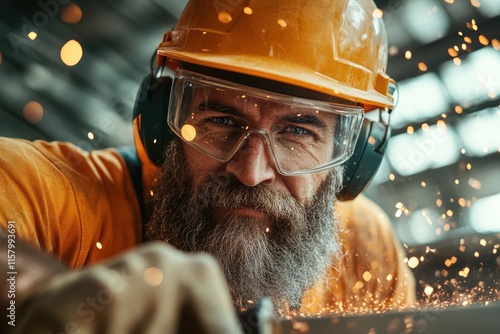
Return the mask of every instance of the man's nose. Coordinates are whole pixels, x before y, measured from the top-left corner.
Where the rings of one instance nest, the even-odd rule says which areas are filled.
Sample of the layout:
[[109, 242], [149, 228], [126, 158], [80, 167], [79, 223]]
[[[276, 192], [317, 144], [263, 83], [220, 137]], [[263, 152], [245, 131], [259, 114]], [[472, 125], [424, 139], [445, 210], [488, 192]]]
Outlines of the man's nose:
[[272, 183], [276, 177], [276, 171], [274, 167], [274, 161], [265, 139], [261, 134], [252, 134], [245, 142], [243, 145], [230, 160], [226, 163], [226, 172], [234, 175], [244, 184], [248, 186], [255, 186], [261, 183], [268, 184]]

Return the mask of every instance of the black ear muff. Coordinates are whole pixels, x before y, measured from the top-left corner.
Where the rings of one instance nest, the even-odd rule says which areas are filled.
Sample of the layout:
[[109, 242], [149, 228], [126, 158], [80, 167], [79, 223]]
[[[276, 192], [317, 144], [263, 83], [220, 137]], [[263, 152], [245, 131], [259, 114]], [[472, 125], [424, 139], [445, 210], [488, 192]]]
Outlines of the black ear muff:
[[143, 80], [139, 88], [135, 103], [133, 115], [134, 120], [140, 117], [139, 136], [143, 146], [147, 153], [150, 160], [157, 165], [161, 165], [165, 158], [164, 153], [167, 143], [173, 138], [173, 134], [170, 129], [167, 123], [167, 116], [169, 99], [172, 82], [171, 77], [160, 77], [158, 78], [149, 73]]
[[[377, 171], [380, 165], [387, 146], [390, 135], [390, 129], [386, 122], [372, 121], [366, 118], [363, 121], [362, 128], [352, 156], [345, 164], [344, 174], [343, 187], [337, 196], [340, 200], [352, 200], [366, 188]], [[378, 110], [380, 115], [387, 110]], [[370, 113], [375, 113], [378, 111], [370, 111]]]

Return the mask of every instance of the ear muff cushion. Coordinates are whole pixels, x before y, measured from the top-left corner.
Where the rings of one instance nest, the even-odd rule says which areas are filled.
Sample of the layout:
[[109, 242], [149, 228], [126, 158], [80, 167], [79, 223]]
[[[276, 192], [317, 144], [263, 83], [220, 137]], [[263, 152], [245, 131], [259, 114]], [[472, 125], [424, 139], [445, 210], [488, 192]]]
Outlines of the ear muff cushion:
[[147, 153], [150, 160], [157, 165], [161, 165], [165, 158], [164, 154], [167, 143], [174, 137], [169, 128], [167, 121], [168, 104], [172, 82], [171, 77], [163, 77], [157, 78], [150, 74], [143, 79], [136, 98], [133, 115], [135, 120], [140, 115], [140, 124], [139, 133], [140, 139]]
[[353, 199], [366, 188], [380, 166], [387, 144], [390, 134], [389, 127], [379, 122], [374, 122], [365, 118], [362, 127], [353, 155], [345, 164], [344, 173], [343, 187], [338, 195], [339, 199], [344, 201]]

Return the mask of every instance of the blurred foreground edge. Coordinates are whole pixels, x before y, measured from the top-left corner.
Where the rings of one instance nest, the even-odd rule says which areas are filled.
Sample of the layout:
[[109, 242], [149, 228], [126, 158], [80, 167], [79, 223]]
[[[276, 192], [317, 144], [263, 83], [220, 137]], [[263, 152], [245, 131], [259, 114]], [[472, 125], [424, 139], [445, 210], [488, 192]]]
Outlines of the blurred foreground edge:
[[455, 334], [496, 334], [500, 333], [500, 302], [496, 302], [487, 306], [472, 305], [467, 307], [431, 308], [412, 310], [394, 311], [376, 314], [306, 318], [298, 318], [291, 320], [283, 320], [279, 322], [279, 329], [274, 329], [273, 334], [299, 333], [318, 334], [328, 333], [343, 334], [352, 333], [367, 334], [408, 334], [413, 333], [436, 334], [450, 333]]

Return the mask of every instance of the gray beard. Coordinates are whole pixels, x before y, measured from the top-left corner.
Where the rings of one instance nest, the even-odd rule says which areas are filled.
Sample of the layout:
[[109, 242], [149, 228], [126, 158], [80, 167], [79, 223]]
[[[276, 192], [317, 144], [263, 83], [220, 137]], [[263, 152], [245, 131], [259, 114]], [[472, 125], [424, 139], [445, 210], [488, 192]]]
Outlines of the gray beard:
[[[325, 276], [327, 269], [334, 264], [340, 255], [337, 227], [333, 206], [336, 192], [341, 184], [341, 168], [333, 169], [320, 186], [315, 196], [304, 205], [299, 203], [292, 196], [283, 194], [271, 186], [260, 184], [254, 187], [248, 187], [226, 173], [210, 174], [200, 187], [194, 188], [188, 169], [185, 155], [179, 140], [174, 140], [166, 150], [167, 159], [162, 168], [154, 191], [153, 210], [145, 231], [147, 241], [162, 240], [185, 252], [205, 252], [211, 254], [218, 262], [226, 278], [234, 306], [238, 309], [244, 309], [249, 306], [249, 301], [256, 301], [264, 297], [270, 298], [279, 315], [300, 307], [301, 298], [305, 291]], [[219, 222], [211, 218], [212, 208], [220, 208], [227, 212], [235, 207], [255, 207], [268, 215], [271, 221], [265, 224], [258, 218], [244, 217], [228, 214]]]

